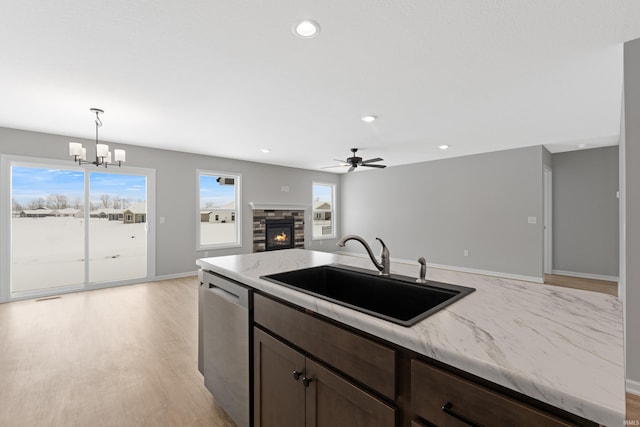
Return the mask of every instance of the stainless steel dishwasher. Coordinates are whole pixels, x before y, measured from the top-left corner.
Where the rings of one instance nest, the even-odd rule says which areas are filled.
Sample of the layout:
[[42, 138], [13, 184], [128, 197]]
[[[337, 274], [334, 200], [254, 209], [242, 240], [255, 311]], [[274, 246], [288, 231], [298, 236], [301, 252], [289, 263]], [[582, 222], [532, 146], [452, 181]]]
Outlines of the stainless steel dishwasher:
[[251, 423], [251, 403], [250, 398], [251, 376], [251, 321], [252, 289], [211, 272], [200, 270], [199, 313], [198, 367], [204, 378], [205, 387], [211, 392], [217, 402], [227, 413], [239, 427], [249, 427]]

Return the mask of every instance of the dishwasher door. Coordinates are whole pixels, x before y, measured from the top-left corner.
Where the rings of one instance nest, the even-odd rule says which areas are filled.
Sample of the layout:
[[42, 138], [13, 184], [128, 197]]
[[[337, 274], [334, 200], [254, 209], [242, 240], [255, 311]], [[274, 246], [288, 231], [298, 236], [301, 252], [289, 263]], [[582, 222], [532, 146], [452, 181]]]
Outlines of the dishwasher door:
[[208, 272], [202, 272], [202, 308], [202, 367], [205, 386], [212, 394], [217, 402], [227, 413], [239, 427], [250, 426], [250, 340], [250, 315], [251, 289]]

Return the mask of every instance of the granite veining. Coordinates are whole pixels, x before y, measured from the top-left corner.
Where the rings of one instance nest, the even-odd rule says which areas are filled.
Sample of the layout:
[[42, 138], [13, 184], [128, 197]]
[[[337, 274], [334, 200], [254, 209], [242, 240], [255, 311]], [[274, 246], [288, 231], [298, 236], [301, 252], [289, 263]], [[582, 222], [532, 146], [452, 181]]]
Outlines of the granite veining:
[[[263, 275], [334, 263], [373, 269], [370, 260], [365, 258], [298, 249], [207, 258], [196, 261], [200, 267], [229, 277], [257, 289], [447, 364], [606, 426], [619, 426], [624, 424], [625, 410], [622, 304], [618, 298], [600, 293], [549, 286], [528, 282], [432, 268], [427, 270], [427, 279], [473, 287], [476, 291], [435, 314], [408, 328], [260, 279]], [[418, 277], [418, 265], [391, 262], [392, 273]]]

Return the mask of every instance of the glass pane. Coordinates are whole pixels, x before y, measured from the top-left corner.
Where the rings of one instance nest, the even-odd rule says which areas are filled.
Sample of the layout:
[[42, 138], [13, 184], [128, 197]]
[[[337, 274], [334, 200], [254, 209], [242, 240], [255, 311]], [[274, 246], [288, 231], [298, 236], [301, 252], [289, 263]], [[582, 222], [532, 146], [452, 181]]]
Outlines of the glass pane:
[[12, 218], [11, 223], [11, 292], [41, 290], [84, 283], [84, 171], [16, 166], [11, 167]]
[[333, 206], [333, 186], [327, 185], [313, 184], [313, 237], [332, 236], [334, 235], [332, 216]]
[[236, 203], [236, 186], [237, 178], [233, 177], [201, 174], [199, 178], [200, 198], [200, 245], [217, 245], [232, 244], [237, 242]]
[[89, 253], [89, 283], [104, 282], [147, 277], [147, 183], [146, 176], [90, 172], [89, 180], [90, 184]]

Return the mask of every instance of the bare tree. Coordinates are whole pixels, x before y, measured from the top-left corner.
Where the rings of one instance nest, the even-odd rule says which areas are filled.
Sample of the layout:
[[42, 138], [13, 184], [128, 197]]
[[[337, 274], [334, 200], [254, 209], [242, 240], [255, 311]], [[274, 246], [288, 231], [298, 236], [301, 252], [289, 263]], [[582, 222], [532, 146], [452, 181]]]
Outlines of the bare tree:
[[122, 209], [127, 209], [131, 204], [131, 200], [128, 198], [124, 197], [123, 199], [122, 197]]
[[63, 194], [56, 193], [54, 194], [50, 194], [47, 198], [47, 207], [55, 210], [68, 208], [68, 200], [67, 196]]
[[116, 209], [123, 209], [122, 202], [123, 204], [123, 200], [119, 195], [115, 195], [113, 198], [113, 208]]
[[29, 209], [33, 210], [46, 207], [47, 202], [44, 198], [40, 197], [37, 198], [32, 200], [31, 200], [28, 205]]
[[105, 208], [109, 208], [111, 204], [111, 196], [108, 194], [102, 194], [100, 197], [100, 199], [102, 203], [102, 207]]
[[83, 200], [80, 198], [76, 198], [71, 201], [70, 206], [75, 209], [82, 209], [83, 205]]
[[12, 210], [15, 211], [19, 211], [23, 210], [23, 209], [22, 205], [13, 198], [12, 199]]

